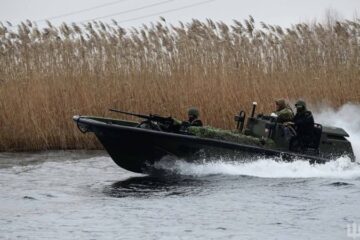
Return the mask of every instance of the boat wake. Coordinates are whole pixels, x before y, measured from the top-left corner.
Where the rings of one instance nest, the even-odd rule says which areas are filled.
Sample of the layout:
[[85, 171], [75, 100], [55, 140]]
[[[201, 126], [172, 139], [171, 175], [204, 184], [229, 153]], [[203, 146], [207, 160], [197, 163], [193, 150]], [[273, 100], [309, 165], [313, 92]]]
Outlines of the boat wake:
[[309, 162], [300, 160], [289, 162], [276, 161], [275, 159], [260, 159], [255, 161], [245, 162], [239, 162], [222, 160], [199, 163], [190, 163], [183, 160], [176, 160], [169, 164], [169, 162], [161, 161], [157, 163], [156, 168], [161, 169], [174, 174], [198, 176], [204, 176], [217, 174], [226, 175], [232, 175], [251, 176], [265, 178], [325, 178], [348, 179], [353, 179], [360, 178], [360, 164], [356, 162], [352, 162], [348, 157], [341, 157], [339, 159], [322, 164], [309, 164]]
[[351, 142], [354, 153], [358, 162], [360, 162], [360, 105], [357, 105], [349, 103], [342, 106], [336, 110], [326, 106], [322, 105], [316, 106], [315, 109], [320, 109], [314, 112], [314, 116], [316, 121], [324, 125], [329, 125], [343, 128], [350, 134], [349, 141]]
[[317, 122], [326, 125], [332, 125], [344, 128], [349, 134], [351, 143], [356, 157], [356, 162], [351, 162], [348, 157], [342, 157], [324, 164], [310, 164], [306, 161], [283, 162], [276, 159], [259, 159], [246, 162], [232, 161], [228, 159], [219, 159], [205, 160], [200, 163], [190, 163], [183, 160], [161, 161], [154, 167], [173, 173], [183, 175], [188, 175], [203, 176], [216, 174], [233, 175], [240, 175], [267, 178], [327, 178], [350, 179], [360, 178], [360, 106], [353, 104], [345, 104], [337, 110], [324, 106], [316, 106], [311, 108], [322, 110], [314, 111], [314, 115]]

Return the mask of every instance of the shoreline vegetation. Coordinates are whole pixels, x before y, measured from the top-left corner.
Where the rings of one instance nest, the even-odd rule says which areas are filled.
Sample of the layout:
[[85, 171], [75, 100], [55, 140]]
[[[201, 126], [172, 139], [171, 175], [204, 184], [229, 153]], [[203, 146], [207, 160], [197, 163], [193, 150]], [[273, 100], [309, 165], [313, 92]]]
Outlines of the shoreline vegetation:
[[66, 24], [56, 27], [49, 22], [46, 27], [40, 29], [29, 20], [11, 28], [11, 23], [0, 23], [0, 151], [18, 151], [60, 149], [97, 149], [102, 148], [93, 135], [82, 135], [72, 120], [72, 115], [94, 115], [114, 117], [126, 117], [107, 112], [108, 107], [144, 114], [155, 113], [185, 119], [187, 107], [197, 106], [206, 125], [229, 129], [234, 128], [233, 116], [241, 109], [250, 112], [252, 100], [258, 102], [257, 112], [271, 112], [274, 108], [274, 99], [283, 98], [294, 101], [300, 97], [311, 103], [325, 102], [335, 108], [349, 102], [360, 103], [360, 19], [307, 24], [300, 23], [288, 28], [261, 23], [256, 25], [251, 15], [247, 20], [234, 22], [230, 25], [220, 22], [194, 20], [173, 26], [164, 20], [140, 28], [124, 29], [114, 21], [110, 24], [93, 22], [82, 25]]

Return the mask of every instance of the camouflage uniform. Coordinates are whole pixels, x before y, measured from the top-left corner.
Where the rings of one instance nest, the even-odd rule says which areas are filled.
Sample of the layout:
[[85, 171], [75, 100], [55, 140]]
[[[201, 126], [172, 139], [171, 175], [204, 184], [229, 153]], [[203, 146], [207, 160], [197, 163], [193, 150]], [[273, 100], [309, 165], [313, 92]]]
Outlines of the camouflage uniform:
[[190, 122], [190, 126], [193, 126], [202, 127], [203, 125], [202, 121], [200, 119], [196, 119]]
[[278, 110], [274, 113], [278, 116], [277, 118], [277, 122], [280, 123], [290, 122], [293, 121], [294, 115], [293, 111], [292, 110], [289, 105], [287, 105], [283, 99], [280, 99], [276, 101], [277, 109]]
[[177, 128], [182, 129], [186, 129], [191, 126], [193, 126], [200, 127], [204, 125], [200, 119], [198, 119], [199, 115], [199, 112], [197, 108], [196, 108], [193, 107], [188, 109], [188, 117], [189, 117], [187, 121], [181, 121], [176, 119], [172, 119], [174, 120], [173, 124], [175, 129]]
[[200, 114], [199, 113], [198, 109], [193, 107], [192, 107], [188, 109], [188, 114], [189, 118], [187, 122], [189, 125], [190, 126], [196, 126], [200, 127], [204, 125], [203, 124], [201, 120], [199, 119], [198, 119]]

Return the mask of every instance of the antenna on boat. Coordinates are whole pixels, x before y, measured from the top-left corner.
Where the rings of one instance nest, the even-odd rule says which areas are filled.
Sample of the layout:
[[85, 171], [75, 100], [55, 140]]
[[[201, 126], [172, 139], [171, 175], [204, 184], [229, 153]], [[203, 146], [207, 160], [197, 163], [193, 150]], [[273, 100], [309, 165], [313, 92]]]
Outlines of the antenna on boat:
[[254, 117], [257, 104], [257, 102], [253, 102], [253, 106], [251, 116], [252, 119]]

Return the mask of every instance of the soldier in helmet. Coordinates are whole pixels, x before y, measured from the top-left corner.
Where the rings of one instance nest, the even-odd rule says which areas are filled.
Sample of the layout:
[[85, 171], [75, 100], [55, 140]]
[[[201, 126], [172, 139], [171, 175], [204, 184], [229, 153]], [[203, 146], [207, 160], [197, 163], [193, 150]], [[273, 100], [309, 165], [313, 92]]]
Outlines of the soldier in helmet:
[[277, 122], [280, 123], [290, 122], [293, 120], [294, 116], [294, 114], [292, 110], [288, 104], [287, 105], [284, 99], [279, 99], [275, 101], [276, 106], [276, 110], [275, 113], [277, 116]]
[[297, 134], [297, 136], [292, 140], [292, 144], [297, 146], [297, 148], [299, 147], [302, 149], [309, 143], [313, 140], [314, 120], [313, 116], [311, 112], [307, 110], [306, 103], [302, 100], [298, 100], [295, 105], [296, 109], [296, 114], [293, 120], [295, 129]]
[[195, 126], [199, 127], [203, 126], [203, 124], [201, 120], [199, 118], [199, 111], [197, 108], [193, 107], [192, 107], [188, 109], [188, 120], [186, 121], [181, 121], [177, 119], [174, 118], [172, 129], [174, 131], [185, 130], [189, 127], [191, 126]]
[[185, 125], [194, 126], [203, 126], [203, 124], [201, 120], [199, 118], [199, 110], [197, 108], [193, 107], [192, 107], [188, 109], [188, 121], [186, 121]]
[[277, 123], [280, 123], [279, 128], [282, 132], [284, 136], [285, 139], [290, 142], [290, 141], [296, 134], [294, 128], [292, 127], [292, 123], [294, 115], [293, 111], [290, 106], [286, 103], [284, 99], [279, 99], [275, 101], [276, 107], [276, 111], [273, 113], [276, 115], [276, 119]]

